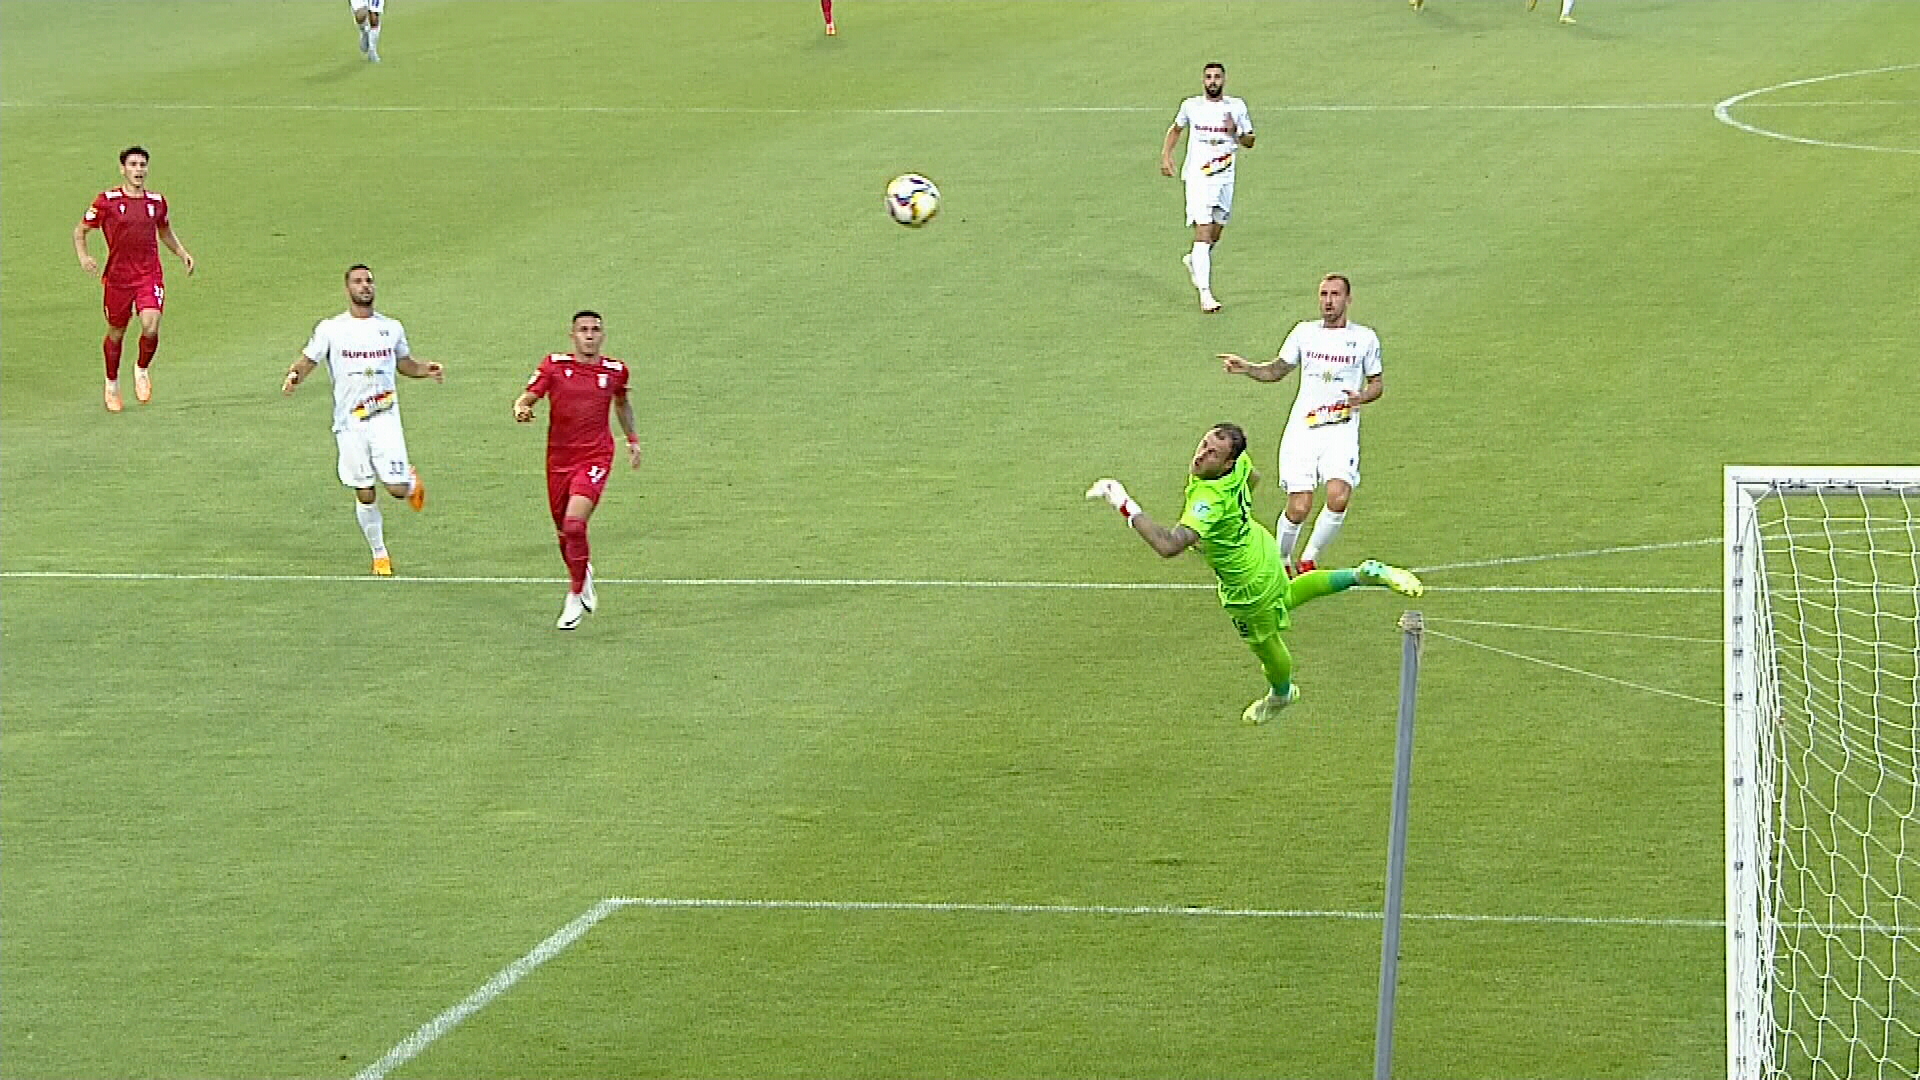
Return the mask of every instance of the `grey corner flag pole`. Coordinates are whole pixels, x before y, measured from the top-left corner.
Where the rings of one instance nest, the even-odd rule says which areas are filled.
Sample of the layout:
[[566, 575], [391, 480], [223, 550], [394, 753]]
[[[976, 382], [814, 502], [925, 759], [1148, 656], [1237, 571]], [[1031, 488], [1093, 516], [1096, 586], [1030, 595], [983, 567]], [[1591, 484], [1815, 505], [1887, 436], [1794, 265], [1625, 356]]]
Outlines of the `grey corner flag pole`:
[[1387, 874], [1374, 1074], [1375, 1080], [1387, 1080], [1391, 1077], [1396, 991], [1400, 947], [1416, 692], [1424, 626], [1422, 614], [1409, 610], [1402, 615], [1398, 624], [1403, 633], [1403, 647], [1388, 870]]

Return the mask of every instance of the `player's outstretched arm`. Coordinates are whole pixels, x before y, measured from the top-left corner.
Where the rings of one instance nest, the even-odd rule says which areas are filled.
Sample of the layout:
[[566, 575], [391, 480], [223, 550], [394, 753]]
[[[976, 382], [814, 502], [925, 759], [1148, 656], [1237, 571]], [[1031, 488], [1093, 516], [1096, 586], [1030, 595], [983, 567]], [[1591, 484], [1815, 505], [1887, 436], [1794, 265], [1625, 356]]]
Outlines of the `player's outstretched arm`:
[[1184, 552], [1198, 542], [1199, 536], [1192, 528], [1183, 525], [1163, 526], [1152, 521], [1143, 511], [1136, 514], [1128, 521], [1132, 528], [1163, 558], [1171, 558]]
[[292, 395], [299, 384], [314, 370], [317, 365], [302, 353], [290, 367], [283, 381], [282, 390], [283, 395]]
[[438, 362], [422, 361], [410, 356], [397, 361], [396, 370], [399, 374], [412, 378], [431, 378], [437, 382], [444, 381], [444, 366]]
[[1158, 553], [1164, 557], [1172, 557], [1183, 552], [1198, 540], [1198, 534], [1183, 524], [1168, 528], [1151, 521], [1137, 503], [1132, 500], [1119, 482], [1110, 478], [1103, 478], [1090, 487], [1086, 495], [1088, 499], [1103, 499], [1116, 509], [1135, 531]]
[[1230, 374], [1243, 374], [1260, 382], [1276, 382], [1283, 379], [1294, 370], [1294, 366], [1277, 357], [1273, 360], [1265, 363], [1253, 363], [1236, 354], [1218, 354], [1217, 358], [1221, 360], [1224, 371]]

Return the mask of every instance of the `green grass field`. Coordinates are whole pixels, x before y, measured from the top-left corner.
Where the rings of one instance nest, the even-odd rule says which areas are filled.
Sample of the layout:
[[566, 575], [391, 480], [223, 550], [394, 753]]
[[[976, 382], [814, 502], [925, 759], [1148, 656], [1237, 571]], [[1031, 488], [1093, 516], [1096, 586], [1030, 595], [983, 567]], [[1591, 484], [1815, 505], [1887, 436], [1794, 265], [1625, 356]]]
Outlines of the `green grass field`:
[[[1162, 562], [1082, 491], [1116, 475], [1155, 514], [1175, 511], [1192, 444], [1217, 419], [1243, 422], [1268, 473], [1293, 389], [1223, 376], [1215, 352], [1270, 356], [1330, 269], [1355, 279], [1354, 316], [1384, 338], [1387, 394], [1366, 421], [1365, 481], [1334, 554], [1430, 568], [1409, 863], [1396, 1074], [1423, 1077], [1708, 1077], [1725, 1073], [1718, 546], [1724, 464], [1898, 462], [1920, 457], [1912, 367], [1920, 222], [1920, 6], [1897, 0], [1583, 0], [1572, 28], [1515, 0], [1192, 2], [840, 2], [834, 40], [811, 2], [391, 2], [379, 67], [363, 62], [341, 2], [10, 2], [0, 5], [0, 491], [0, 847], [0, 1074], [22, 1077], [353, 1077], [605, 898], [826, 902], [819, 908], [625, 905], [393, 1069], [392, 1076], [1359, 1077], [1371, 1071], [1403, 600], [1373, 591], [1315, 603], [1290, 634], [1305, 698], [1277, 727], [1239, 725], [1262, 680], [1189, 558]], [[279, 379], [359, 260], [445, 383], [403, 385], [408, 440], [433, 496], [422, 516], [385, 502], [398, 580], [365, 580], [366, 549], [335, 475], [325, 379], [285, 400]], [[606, 313], [610, 352], [632, 363], [647, 466], [618, 472], [592, 528], [603, 609], [571, 636], [552, 629], [563, 591], [541, 480], [541, 430], [512, 424], [508, 405], [579, 306]], [[201, 268], [190, 280], [172, 259], [155, 403], [110, 416], [100, 406], [99, 291], [74, 264], [69, 231], [136, 141]], [[1181, 191], [1155, 168], [1164, 126], [1217, 58], [1258, 124], [1214, 274], [1225, 313], [1201, 317], [1182, 273]], [[887, 221], [880, 189], [910, 168], [940, 182], [942, 216], [920, 232]], [[1766, 138], [1715, 120], [1713, 103], [1779, 83], [1884, 68], [1750, 97], [1730, 117], [1815, 143]], [[1489, 560], [1664, 543], [1655, 550], [1464, 567]], [[1167, 589], [964, 587], [931, 582], [1179, 585]], [[1270, 914], [1112, 913], [1165, 905]]]

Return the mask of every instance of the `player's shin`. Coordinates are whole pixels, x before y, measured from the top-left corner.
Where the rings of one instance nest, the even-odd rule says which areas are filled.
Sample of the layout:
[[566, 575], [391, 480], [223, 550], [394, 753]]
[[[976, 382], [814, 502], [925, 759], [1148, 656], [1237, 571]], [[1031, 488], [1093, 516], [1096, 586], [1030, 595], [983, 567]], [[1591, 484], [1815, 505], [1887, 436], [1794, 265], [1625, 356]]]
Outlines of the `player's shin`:
[[118, 381], [123, 345], [123, 339], [117, 339], [111, 336], [105, 336], [102, 342], [102, 348], [105, 365], [105, 371], [106, 379], [110, 381]]
[[1281, 555], [1289, 570], [1293, 567], [1295, 560], [1295, 551], [1304, 522], [1294, 522], [1283, 514], [1276, 524], [1276, 536]]
[[146, 368], [150, 366], [157, 349], [159, 338], [157, 332], [152, 334], [140, 334], [138, 341], [138, 351], [136, 363], [139, 368]]
[[1211, 272], [1210, 256], [1212, 244], [1196, 240], [1189, 257], [1193, 283], [1197, 289], [1210, 292]]
[[377, 558], [388, 555], [383, 534], [383, 518], [377, 502], [373, 503], [356, 502], [355, 506], [356, 516], [373, 556]]
[[1354, 570], [1340, 569], [1336, 570], [1315, 570], [1290, 579], [1287, 588], [1286, 606], [1291, 610], [1309, 601], [1349, 589], [1360, 582]]
[[569, 572], [572, 594], [578, 594], [584, 589], [590, 554], [588, 539], [588, 522], [583, 518], [567, 517], [562, 525], [563, 556]]
[[1263, 641], [1249, 642], [1249, 646], [1259, 660], [1274, 697], [1284, 699], [1290, 694], [1292, 682], [1293, 663], [1290, 652], [1279, 634], [1274, 634]]
[[1344, 523], [1345, 511], [1336, 512], [1330, 508], [1323, 508], [1319, 514], [1301, 557], [1304, 562], [1316, 562], [1322, 553], [1337, 537]]

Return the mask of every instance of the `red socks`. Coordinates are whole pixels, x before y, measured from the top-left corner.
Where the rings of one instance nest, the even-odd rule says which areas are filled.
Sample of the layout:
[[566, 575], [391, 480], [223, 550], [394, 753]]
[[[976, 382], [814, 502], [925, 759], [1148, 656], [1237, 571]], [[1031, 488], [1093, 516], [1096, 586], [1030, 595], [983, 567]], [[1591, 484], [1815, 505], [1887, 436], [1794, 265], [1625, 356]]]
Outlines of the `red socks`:
[[138, 340], [138, 351], [137, 366], [142, 369], [149, 368], [158, 344], [158, 334], [151, 336], [141, 335]]
[[569, 572], [572, 592], [579, 593], [584, 588], [589, 561], [588, 523], [584, 519], [569, 517], [564, 519], [561, 530], [561, 545], [563, 557]]
[[833, 24], [832, 0], [820, 0], [820, 6], [826, 23]]
[[106, 380], [111, 381], [117, 381], [120, 368], [123, 340], [116, 340], [111, 337], [103, 337], [102, 347], [105, 365]]

